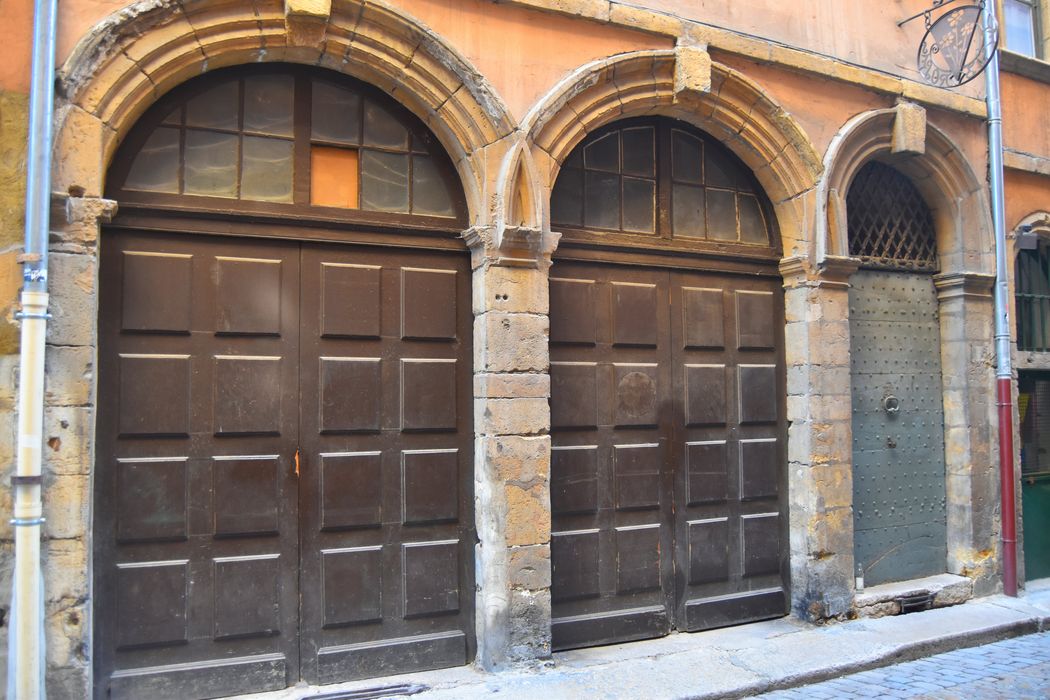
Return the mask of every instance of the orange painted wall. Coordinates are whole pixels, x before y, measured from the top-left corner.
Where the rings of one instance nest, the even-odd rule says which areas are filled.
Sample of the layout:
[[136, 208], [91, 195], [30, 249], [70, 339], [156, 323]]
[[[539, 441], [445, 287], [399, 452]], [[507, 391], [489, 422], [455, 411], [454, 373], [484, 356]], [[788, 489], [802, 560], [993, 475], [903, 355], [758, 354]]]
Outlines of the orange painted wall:
[[32, 0], [0, 0], [0, 90], [28, 94], [30, 71], [33, 7]]
[[1012, 74], [1003, 73], [1001, 81], [1004, 143], [1007, 148], [1050, 159], [1050, 129], [1047, 124], [1047, 115], [1050, 115], [1050, 85]]
[[1050, 177], [1030, 173], [1011, 170], [1007, 170], [1005, 174], [1006, 222], [1007, 231], [1012, 231], [1025, 217], [1038, 212], [1050, 212]]

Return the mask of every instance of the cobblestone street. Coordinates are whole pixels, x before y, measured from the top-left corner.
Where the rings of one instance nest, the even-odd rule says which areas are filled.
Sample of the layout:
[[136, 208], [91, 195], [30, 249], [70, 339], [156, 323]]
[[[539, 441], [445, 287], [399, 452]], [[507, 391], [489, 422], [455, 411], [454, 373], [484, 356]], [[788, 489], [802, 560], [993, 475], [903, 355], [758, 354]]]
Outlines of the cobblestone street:
[[846, 676], [828, 681], [792, 689], [777, 691], [757, 696], [765, 700], [817, 700], [835, 698], [914, 698], [948, 700], [981, 700], [999, 698], [1022, 700], [1050, 697], [1050, 631], [970, 648], [962, 649], [922, 659]]

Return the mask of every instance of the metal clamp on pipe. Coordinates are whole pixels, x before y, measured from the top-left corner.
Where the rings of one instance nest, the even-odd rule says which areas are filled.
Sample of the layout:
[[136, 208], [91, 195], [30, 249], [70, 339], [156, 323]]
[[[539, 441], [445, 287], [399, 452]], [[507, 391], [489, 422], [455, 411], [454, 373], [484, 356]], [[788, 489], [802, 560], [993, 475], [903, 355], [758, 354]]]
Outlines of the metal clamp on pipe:
[[33, 312], [27, 312], [19, 311], [14, 313], [14, 317], [16, 320], [31, 319], [38, 319], [49, 320], [53, 318], [52, 314], [48, 312], [41, 313]]
[[35, 518], [13, 518], [8, 521], [10, 524], [16, 527], [22, 527], [42, 525], [46, 522], [46, 518], [41, 517]]

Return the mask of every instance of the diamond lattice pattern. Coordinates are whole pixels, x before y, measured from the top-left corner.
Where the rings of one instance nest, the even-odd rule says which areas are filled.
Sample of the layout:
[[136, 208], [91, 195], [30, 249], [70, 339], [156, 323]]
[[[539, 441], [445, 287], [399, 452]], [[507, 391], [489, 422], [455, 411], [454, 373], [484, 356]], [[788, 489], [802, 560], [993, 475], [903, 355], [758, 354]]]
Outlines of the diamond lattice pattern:
[[859, 257], [865, 267], [888, 269], [921, 270], [937, 271], [935, 235], [930, 210], [915, 187], [908, 178], [893, 168], [878, 162], [870, 162], [861, 168], [850, 187], [847, 198], [849, 250], [851, 256]]

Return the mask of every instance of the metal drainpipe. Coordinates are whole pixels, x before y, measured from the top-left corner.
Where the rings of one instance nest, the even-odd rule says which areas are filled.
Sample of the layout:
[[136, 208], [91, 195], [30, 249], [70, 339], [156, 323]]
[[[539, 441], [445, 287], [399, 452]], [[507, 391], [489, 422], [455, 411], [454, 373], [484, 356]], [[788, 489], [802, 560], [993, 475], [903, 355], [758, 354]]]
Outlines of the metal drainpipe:
[[15, 563], [10, 645], [8, 652], [8, 696], [17, 700], [36, 700], [44, 697], [43, 585], [40, 556], [42, 516], [41, 480], [45, 343], [48, 313], [47, 277], [51, 176], [53, 97], [55, 69], [56, 0], [36, 0], [34, 14], [33, 49], [30, 98], [24, 252], [21, 258], [23, 265], [23, 289], [21, 295], [21, 343], [16, 474], [12, 478], [14, 497]]
[[[1003, 588], [1005, 595], [1017, 597], [1017, 568], [1013, 430], [1011, 343], [1009, 325], [1009, 299], [1007, 250], [1006, 246], [1002, 130], [998, 50], [990, 46], [991, 59], [985, 72], [988, 119], [989, 175], [996, 258], [995, 313], [995, 334], [997, 369], [996, 375], [999, 443], [1003, 566]], [[995, 3], [988, 1], [985, 6], [985, 27], [995, 20]]]

